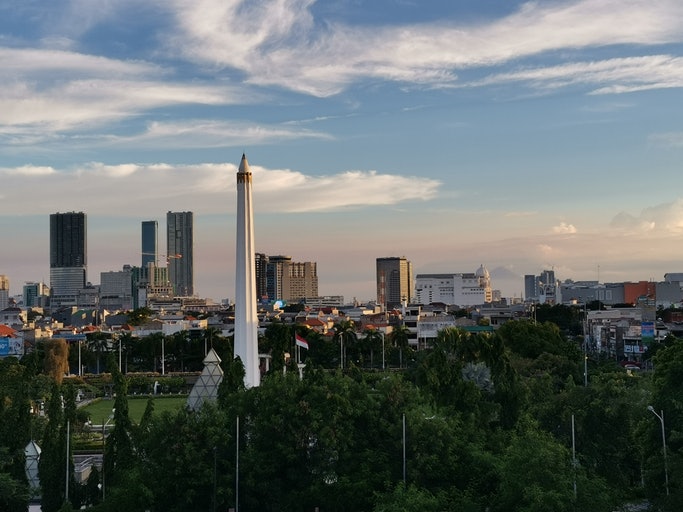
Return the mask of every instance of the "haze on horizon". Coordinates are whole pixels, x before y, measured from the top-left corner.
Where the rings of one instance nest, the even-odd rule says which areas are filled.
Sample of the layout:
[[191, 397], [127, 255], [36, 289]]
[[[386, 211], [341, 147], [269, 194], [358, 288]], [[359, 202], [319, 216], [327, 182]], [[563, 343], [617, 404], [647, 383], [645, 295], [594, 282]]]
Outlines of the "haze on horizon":
[[682, 272], [683, 194], [679, 186], [683, 144], [683, 4], [677, 0], [572, 0], [552, 2], [333, 0], [92, 2], [81, 0], [45, 2], [9, 0], [0, 5], [0, 229], [3, 245], [0, 273], [9, 276], [12, 296], [20, 293], [25, 281], [49, 281], [49, 213], [83, 210], [88, 216], [88, 280], [99, 284], [99, 272], [140, 264], [140, 222], [158, 219], [160, 253], [164, 253], [166, 211], [195, 212], [195, 291], [216, 300], [234, 297], [235, 175], [243, 151], [253, 171], [256, 251], [317, 262], [321, 294], [363, 300], [375, 298], [375, 257], [404, 256], [413, 262], [415, 273], [474, 272], [482, 263], [492, 273], [492, 285], [507, 297], [521, 296], [524, 276], [553, 268], [560, 279], [615, 281], [661, 280], [666, 272]]

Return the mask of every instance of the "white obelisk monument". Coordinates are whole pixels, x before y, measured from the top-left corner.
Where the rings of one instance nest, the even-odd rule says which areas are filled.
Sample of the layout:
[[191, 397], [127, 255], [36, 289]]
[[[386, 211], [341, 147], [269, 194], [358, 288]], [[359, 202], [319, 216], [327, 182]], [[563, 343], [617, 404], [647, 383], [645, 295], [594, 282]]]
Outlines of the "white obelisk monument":
[[245, 369], [244, 385], [248, 388], [260, 385], [260, 379], [258, 348], [258, 325], [256, 291], [255, 256], [252, 195], [252, 175], [246, 158], [243, 153], [237, 176], [237, 207], [235, 299], [234, 356], [240, 357]]

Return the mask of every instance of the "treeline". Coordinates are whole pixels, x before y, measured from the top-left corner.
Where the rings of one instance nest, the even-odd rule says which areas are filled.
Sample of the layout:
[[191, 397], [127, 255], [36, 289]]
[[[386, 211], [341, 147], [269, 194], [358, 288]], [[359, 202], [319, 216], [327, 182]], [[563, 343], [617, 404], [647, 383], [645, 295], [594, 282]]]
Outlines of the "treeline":
[[[294, 368], [275, 367], [258, 388], [243, 390], [240, 361], [223, 359], [225, 377], [216, 403], [206, 404], [200, 411], [153, 414], [153, 399], [139, 425], [133, 425], [127, 415], [126, 382], [113, 364], [115, 403], [114, 427], [106, 441], [104, 492], [99, 492], [102, 476], [96, 472], [84, 488], [73, 487], [66, 505], [64, 457], [65, 446], [52, 450], [49, 436], [64, 431], [70, 413], [68, 384], [53, 388], [48, 405], [49, 428], [33, 426], [41, 435], [47, 467], [43, 486], [44, 512], [86, 505], [93, 510], [161, 511], [226, 510], [238, 504], [241, 511], [445, 511], [500, 512], [529, 511], [611, 511], [627, 501], [648, 499], [657, 510], [683, 510], [680, 395], [683, 384], [683, 342], [672, 338], [655, 355], [653, 373], [630, 374], [614, 362], [591, 356], [586, 366], [580, 343], [567, 339], [553, 323], [510, 322], [490, 335], [445, 328], [429, 349], [410, 354], [411, 363], [402, 371], [368, 371], [357, 364], [365, 347], [353, 346], [345, 355], [337, 343], [335, 353], [345, 360], [344, 371], [331, 369], [321, 362], [328, 352], [309, 339], [311, 349], [302, 380]], [[36, 375], [20, 362], [4, 361], [0, 373], [3, 401], [0, 420], [2, 450], [14, 454], [0, 469], [0, 494], [16, 501], [0, 501], [0, 509], [7, 510], [23, 500], [19, 450], [28, 442], [27, 435], [14, 432], [7, 423], [20, 414], [22, 395], [15, 379], [30, 382]], [[277, 340], [293, 339], [282, 325], [271, 329], [270, 350], [284, 350]], [[664, 431], [668, 455], [664, 460], [660, 421], [649, 410], [665, 411]], [[67, 400], [62, 413], [52, 411], [61, 406], [57, 395]]]

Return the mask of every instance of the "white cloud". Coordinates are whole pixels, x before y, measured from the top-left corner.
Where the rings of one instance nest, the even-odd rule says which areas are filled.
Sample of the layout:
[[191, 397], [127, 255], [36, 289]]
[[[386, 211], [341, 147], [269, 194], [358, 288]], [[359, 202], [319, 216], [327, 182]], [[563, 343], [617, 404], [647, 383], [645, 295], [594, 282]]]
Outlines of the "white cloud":
[[614, 217], [609, 225], [613, 228], [628, 233], [645, 233], [652, 232], [678, 234], [683, 233], [683, 199], [678, 199], [673, 202], [661, 204], [646, 208], [638, 216], [625, 212], [621, 212]]
[[578, 232], [575, 226], [571, 224], [565, 222], [561, 222], [560, 224], [552, 228], [553, 233], [558, 234], [574, 234]]
[[136, 115], [147, 109], [164, 106], [185, 104], [224, 105], [239, 102], [240, 95], [234, 94], [228, 88], [197, 85], [167, 84], [162, 82], [146, 81], [85, 80], [70, 82], [66, 84], [56, 84], [46, 89], [39, 90], [26, 84], [21, 90], [0, 90], [0, 126], [5, 133], [13, 133], [7, 126], [17, 126], [25, 133], [27, 125], [42, 129], [67, 130], [85, 127], [89, 125], [98, 125]]
[[664, 133], [654, 134], [648, 137], [649, 143], [655, 146], [666, 147], [674, 148], [683, 147], [683, 132], [670, 132]]
[[[125, 215], [129, 205], [134, 205], [135, 215], [151, 215], [167, 209], [170, 200], [181, 209], [195, 211], [200, 214], [231, 213], [234, 206], [236, 164], [169, 165], [164, 163], [143, 165], [137, 164], [106, 165], [98, 162], [93, 162], [70, 170], [58, 170], [40, 167], [5, 168], [0, 170], [3, 187], [13, 190], [13, 194], [4, 200], [3, 208], [16, 214], [34, 214], [47, 213], [64, 209], [66, 198], [77, 198], [78, 209], [96, 215]], [[266, 169], [252, 164], [254, 205], [258, 213], [327, 212], [355, 208], [392, 205], [413, 201], [424, 201], [435, 197], [440, 183], [436, 180], [355, 170], [328, 176], [314, 176], [287, 169]], [[29, 195], [33, 198], [29, 204], [23, 199]]]
[[600, 87], [592, 91], [592, 94], [611, 94], [624, 93], [650, 89], [683, 87], [683, 58], [666, 55], [653, 55], [640, 57], [618, 58], [592, 62], [576, 62], [555, 66], [525, 69], [493, 75], [467, 85], [481, 86], [511, 82], [524, 82], [541, 89], [552, 89], [577, 84]]
[[[683, 28], [683, 4], [675, 0], [652, 2], [648, 0], [606, 1], [600, 0], [548, 3], [529, 2], [516, 13], [491, 23], [467, 26], [439, 22], [389, 27], [368, 26], [356, 27], [314, 19], [309, 10], [312, 0], [280, 0], [273, 2], [252, 2], [216, 0], [193, 1], [177, 0], [175, 4], [180, 33], [168, 43], [189, 60], [202, 62], [210, 66], [225, 66], [246, 72], [248, 82], [264, 85], [275, 85], [318, 96], [328, 96], [339, 92], [351, 83], [364, 77], [434, 85], [454, 84], [457, 69], [495, 65], [556, 50], [627, 44], [648, 45], [680, 41]], [[671, 79], [665, 75], [663, 83], [671, 83]]]

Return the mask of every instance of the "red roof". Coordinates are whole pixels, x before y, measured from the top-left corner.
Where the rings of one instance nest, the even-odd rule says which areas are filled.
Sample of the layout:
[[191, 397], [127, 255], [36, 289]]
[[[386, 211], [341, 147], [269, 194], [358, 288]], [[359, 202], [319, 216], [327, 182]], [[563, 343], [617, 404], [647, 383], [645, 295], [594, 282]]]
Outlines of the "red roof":
[[0, 324], [0, 337], [16, 337], [16, 331], [8, 326], [4, 325], [5, 324]]

